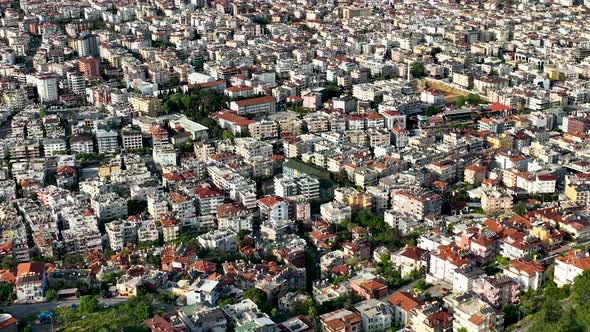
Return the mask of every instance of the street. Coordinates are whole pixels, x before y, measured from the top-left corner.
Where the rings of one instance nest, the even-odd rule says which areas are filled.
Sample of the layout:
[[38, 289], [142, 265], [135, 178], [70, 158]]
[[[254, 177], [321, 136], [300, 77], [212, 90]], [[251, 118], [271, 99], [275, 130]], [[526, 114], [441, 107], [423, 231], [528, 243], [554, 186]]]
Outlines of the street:
[[[40, 312], [49, 311], [53, 310], [59, 306], [69, 306], [73, 304], [78, 306], [80, 302], [80, 299], [69, 299], [67, 300], [63, 300], [48, 302], [25, 304], [16, 304], [0, 307], [1, 310], [14, 316], [18, 321]], [[115, 297], [113, 298], [99, 299], [99, 306], [107, 305], [114, 306], [124, 303], [127, 299], [126, 297]]]

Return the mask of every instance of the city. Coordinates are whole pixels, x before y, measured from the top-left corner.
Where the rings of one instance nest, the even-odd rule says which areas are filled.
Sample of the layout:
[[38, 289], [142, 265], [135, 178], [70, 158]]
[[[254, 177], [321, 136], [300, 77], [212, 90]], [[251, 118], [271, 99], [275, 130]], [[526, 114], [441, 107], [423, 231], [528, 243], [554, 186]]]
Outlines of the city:
[[0, 0], [0, 331], [289, 332], [399, 332], [590, 331], [590, 0], [63, 0]]

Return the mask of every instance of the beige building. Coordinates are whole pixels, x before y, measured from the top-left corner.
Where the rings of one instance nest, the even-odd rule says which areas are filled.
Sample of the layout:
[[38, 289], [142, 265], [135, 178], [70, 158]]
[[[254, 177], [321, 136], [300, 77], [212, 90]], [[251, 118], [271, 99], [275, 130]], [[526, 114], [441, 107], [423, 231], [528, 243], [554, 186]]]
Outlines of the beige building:
[[501, 211], [506, 211], [512, 209], [512, 196], [504, 192], [497, 190], [487, 190], [482, 193], [481, 198], [481, 205], [482, 209], [486, 212]]
[[129, 101], [135, 111], [136, 111], [143, 115], [158, 115], [162, 110], [162, 104], [160, 99], [152, 97], [134, 96], [130, 98], [129, 97]]

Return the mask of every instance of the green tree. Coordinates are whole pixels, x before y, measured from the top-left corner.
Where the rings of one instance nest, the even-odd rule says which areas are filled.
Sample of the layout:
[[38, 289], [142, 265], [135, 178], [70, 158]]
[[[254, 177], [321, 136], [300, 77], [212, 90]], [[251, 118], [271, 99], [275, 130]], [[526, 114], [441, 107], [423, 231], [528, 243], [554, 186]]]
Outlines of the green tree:
[[416, 61], [412, 63], [410, 67], [410, 72], [412, 76], [417, 78], [424, 77], [425, 75], [425, 69], [424, 64], [418, 61]]
[[432, 105], [430, 105], [424, 109], [424, 114], [427, 116], [432, 116], [437, 114], [441, 112], [441, 109]]
[[137, 215], [141, 214], [146, 211], [147, 211], [147, 201], [139, 200], [132, 200], [134, 199], [127, 201], [128, 213], [130, 215]]
[[8, 255], [3, 258], [0, 264], [0, 268], [3, 269], [7, 270], [11, 270], [16, 268], [16, 260], [12, 255]]
[[476, 106], [482, 103], [483, 101], [481, 97], [477, 94], [470, 93], [467, 97], [466, 100], [470, 105], [472, 105]]
[[590, 270], [586, 270], [574, 279], [574, 283], [571, 289], [572, 299], [574, 303], [581, 306], [586, 305], [587, 307], [590, 303]]
[[496, 255], [496, 260], [497, 264], [501, 265], [502, 266], [507, 266], [510, 262], [511, 261], [507, 258], [503, 256], [498, 255], [497, 257]]
[[228, 130], [224, 130], [222, 136], [223, 139], [225, 140], [229, 140], [233, 138], [233, 134], [229, 131]]
[[97, 311], [98, 307], [98, 300], [96, 296], [92, 295], [85, 295], [80, 298], [80, 312], [85, 313], [92, 313]]
[[3, 282], [1, 283], [0, 284], [0, 301], [10, 301], [12, 298], [13, 289], [12, 285], [8, 283]]
[[56, 299], [57, 299], [57, 291], [55, 289], [51, 288], [49, 288], [45, 293], [45, 297], [47, 300], [48, 301], [52, 301]]
[[248, 289], [243, 293], [243, 298], [249, 299], [251, 300], [260, 308], [266, 305], [267, 303], [267, 294], [263, 291], [257, 288], [253, 287], [252, 287]]
[[519, 202], [513, 206], [512, 211], [517, 214], [521, 216], [525, 216], [527, 214], [528, 210], [526, 204], [523, 202], [521, 201]]
[[466, 100], [464, 96], [457, 96], [455, 103], [455, 105], [457, 108], [461, 108], [462, 107], [466, 104]]

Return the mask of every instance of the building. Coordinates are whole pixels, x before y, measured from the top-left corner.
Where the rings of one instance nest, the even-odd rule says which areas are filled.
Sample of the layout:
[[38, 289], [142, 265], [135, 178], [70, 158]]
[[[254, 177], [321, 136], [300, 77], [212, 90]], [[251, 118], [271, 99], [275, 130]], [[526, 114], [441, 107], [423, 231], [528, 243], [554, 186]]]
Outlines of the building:
[[360, 332], [362, 327], [362, 322], [361, 317], [357, 314], [353, 312], [346, 309], [340, 309], [335, 311], [321, 315], [319, 318], [322, 331], [327, 332]]
[[392, 199], [392, 206], [395, 212], [396, 211], [409, 214], [415, 216], [416, 218], [423, 219], [427, 216], [431, 215], [437, 217], [441, 215], [442, 200], [440, 195], [425, 191], [417, 191], [401, 190], [394, 193]]
[[121, 130], [121, 137], [122, 145], [124, 150], [133, 150], [143, 148], [143, 136], [140, 128], [138, 127], [127, 126]]
[[109, 245], [112, 250], [117, 251], [121, 250], [128, 244], [136, 244], [138, 236], [137, 229], [135, 224], [125, 220], [117, 220], [105, 224], [106, 233], [109, 240]]
[[263, 96], [259, 97], [230, 102], [230, 110], [235, 111], [238, 115], [251, 114], [268, 114], [275, 113], [276, 109], [276, 103], [274, 97], [270, 96]]
[[299, 177], [277, 176], [274, 179], [274, 184], [275, 194], [280, 197], [286, 198], [301, 195], [306, 199], [310, 199], [319, 198], [320, 194], [320, 184], [318, 179], [314, 177], [304, 175]]
[[253, 214], [246, 209], [236, 204], [229, 203], [218, 206], [216, 210], [217, 216], [218, 225], [219, 229], [230, 229], [237, 233], [243, 230], [251, 231], [252, 229]]
[[122, 218], [126, 218], [128, 214], [127, 204], [127, 200], [121, 197], [120, 198], [116, 193], [112, 193], [99, 194], [95, 196], [91, 199], [91, 206], [95, 213], [95, 214], [100, 221], [112, 220]]
[[320, 206], [320, 212], [322, 219], [329, 223], [335, 224], [339, 224], [346, 220], [351, 220], [352, 210], [350, 206], [343, 203], [335, 202], [336, 201], [331, 201]]
[[566, 175], [565, 180], [565, 194], [568, 199], [573, 202], [582, 206], [590, 206], [590, 173], [577, 173], [579, 174]]
[[453, 328], [464, 328], [468, 331], [479, 332], [485, 332], [500, 331], [504, 330], [504, 318], [502, 312], [495, 309], [489, 304], [469, 293], [463, 294], [454, 294], [443, 297], [445, 304], [449, 307], [453, 314]]
[[79, 67], [78, 65], [79, 70], [84, 76], [87, 79], [92, 79], [96, 78], [100, 76], [99, 65], [99, 64], [98, 60], [94, 58], [89, 57], [87, 58], [81, 58], [79, 61]]
[[251, 136], [260, 140], [272, 138], [275, 138], [279, 136], [278, 128], [278, 124], [274, 121], [265, 120], [261, 120], [248, 125], [248, 130]]
[[482, 209], [486, 212], [491, 212], [510, 211], [512, 208], [513, 200], [512, 196], [503, 191], [493, 189], [491, 190], [484, 190], [481, 195], [481, 205]]
[[57, 77], [53, 74], [43, 74], [36, 77], [37, 92], [39, 97], [39, 100], [44, 103], [56, 101], [58, 98], [58, 90]]
[[261, 198], [257, 201], [257, 205], [259, 209], [260, 216], [260, 220], [265, 221], [280, 221], [289, 219], [289, 205], [283, 198], [276, 196], [270, 196]]
[[96, 138], [97, 148], [99, 153], [114, 153], [118, 152], [119, 148], [118, 141], [118, 133], [115, 131], [98, 130], [96, 133]]
[[171, 144], [160, 144], [162, 145], [157, 145], [153, 147], [153, 151], [152, 152], [154, 163], [159, 167], [173, 166], [177, 165], [177, 155], [175, 147]]
[[374, 299], [363, 301], [355, 304], [355, 309], [359, 314], [361, 318], [362, 332], [371, 332], [386, 331], [392, 326], [392, 322], [394, 311], [393, 307], [390, 303], [381, 301]]
[[469, 165], [464, 168], [464, 182], [477, 186], [481, 184], [481, 183], [486, 177], [486, 168], [482, 166], [478, 165]]
[[408, 276], [412, 273], [416, 271], [426, 270], [429, 262], [429, 253], [428, 251], [418, 247], [406, 247], [391, 255], [391, 261], [394, 265], [400, 269], [401, 275], [404, 278]]
[[503, 268], [503, 273], [514, 280], [519, 284], [521, 291], [525, 291], [529, 289], [537, 290], [540, 287], [545, 279], [544, 267], [539, 263], [535, 261], [512, 260], [509, 265]]
[[212, 308], [207, 306], [183, 306], [178, 312], [178, 317], [190, 331], [227, 331], [227, 320], [222, 309], [216, 307]]
[[93, 139], [92, 134], [75, 134], [70, 137], [70, 151], [73, 153], [94, 153], [94, 143]]
[[427, 280], [432, 279], [445, 281], [451, 283], [455, 282], [455, 275], [458, 269], [462, 267], [468, 266], [472, 263], [469, 256], [470, 252], [467, 250], [462, 250], [452, 245], [440, 245], [435, 252], [431, 253], [430, 258], [429, 270], [427, 276]]
[[245, 299], [235, 304], [224, 305], [222, 309], [230, 324], [233, 325], [236, 330], [241, 331], [273, 331], [275, 324], [267, 314], [263, 313], [253, 301], [249, 299]]
[[141, 115], [146, 115], [155, 116], [161, 113], [163, 108], [162, 103], [160, 99], [154, 97], [144, 96], [130, 96], [129, 101], [133, 109]]
[[479, 277], [473, 281], [472, 291], [482, 299], [496, 307], [506, 304], [512, 304], [518, 302], [519, 289], [519, 285], [511, 278], [507, 276], [492, 276], [490, 277], [486, 276], [484, 277]]
[[559, 288], [567, 284], [572, 284], [576, 276], [580, 275], [581, 273], [590, 268], [590, 256], [586, 253], [579, 251], [571, 251], [562, 256], [558, 256], [555, 260], [554, 281]]
[[16, 281], [15, 285], [16, 289], [16, 301], [20, 303], [26, 303], [41, 302], [45, 300], [44, 296], [44, 292], [47, 287], [47, 282], [44, 267], [44, 263], [40, 262], [31, 262], [27, 263], [21, 263], [17, 266]]
[[236, 239], [237, 241], [237, 234], [231, 230], [227, 229], [223, 230], [214, 230], [196, 237], [198, 242], [203, 248], [207, 248], [213, 250], [218, 250], [230, 253], [237, 251]]
[[414, 296], [407, 292], [397, 291], [391, 295], [387, 298], [387, 302], [392, 305], [393, 312], [392, 315], [392, 326], [406, 326], [410, 325], [413, 314], [413, 310], [418, 307], [420, 303]]
[[202, 185], [194, 189], [194, 192], [196, 201], [196, 205], [200, 215], [203, 216], [216, 214], [217, 208], [223, 204], [225, 197], [224, 193], [218, 189], [212, 186], [206, 186]]

